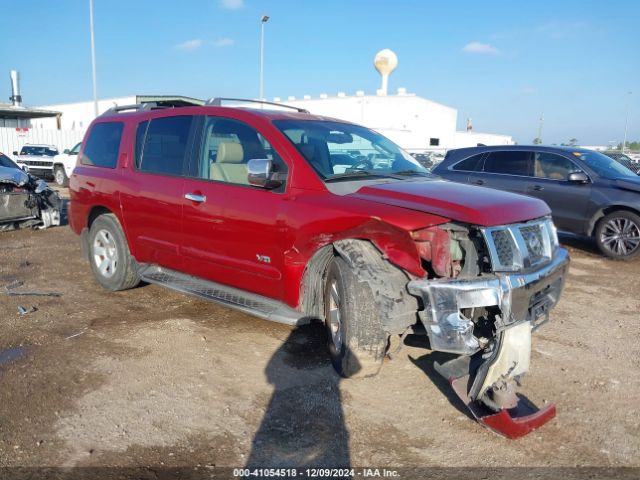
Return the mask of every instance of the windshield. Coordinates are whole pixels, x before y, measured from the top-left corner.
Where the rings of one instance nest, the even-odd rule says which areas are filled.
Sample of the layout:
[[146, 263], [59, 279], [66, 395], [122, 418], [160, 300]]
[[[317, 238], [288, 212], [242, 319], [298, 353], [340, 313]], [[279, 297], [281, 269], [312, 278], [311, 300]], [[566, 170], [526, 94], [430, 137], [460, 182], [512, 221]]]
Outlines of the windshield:
[[42, 146], [23, 146], [19, 155], [24, 156], [28, 155], [33, 156], [54, 156], [58, 154], [57, 150], [48, 147]]
[[411, 156], [385, 137], [364, 127], [340, 122], [312, 120], [275, 120], [274, 125], [287, 136], [301, 154], [325, 182], [343, 179], [364, 179], [374, 177], [383, 177], [402, 178], [413, 175], [430, 175], [429, 171], [423, 167]]
[[573, 155], [577, 157], [600, 176], [605, 178], [612, 179], [624, 177], [632, 177], [637, 178], [637, 174], [613, 159], [603, 154], [593, 151], [589, 152], [573, 152]]
[[0, 153], [0, 167], [15, 168], [19, 169], [18, 165], [14, 163], [11, 159], [3, 154]]

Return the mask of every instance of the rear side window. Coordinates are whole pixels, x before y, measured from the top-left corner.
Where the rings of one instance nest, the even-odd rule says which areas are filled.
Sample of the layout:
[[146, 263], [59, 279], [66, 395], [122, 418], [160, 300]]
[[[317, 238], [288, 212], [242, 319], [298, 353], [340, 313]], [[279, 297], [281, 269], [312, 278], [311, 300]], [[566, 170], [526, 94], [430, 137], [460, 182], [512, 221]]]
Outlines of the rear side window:
[[473, 172], [480, 171], [482, 167], [482, 157], [484, 156], [484, 152], [470, 157], [458, 163], [452, 167], [453, 170], [460, 171], [469, 171]]
[[97, 124], [92, 128], [83, 151], [81, 164], [107, 168], [116, 168], [121, 138], [124, 124], [121, 122], [104, 122]]
[[498, 151], [489, 153], [488, 157], [484, 160], [484, 171], [488, 173], [493, 173], [513, 175], [524, 176], [530, 176], [530, 152], [522, 151]]
[[155, 119], [141, 123], [138, 127], [136, 135], [136, 165], [139, 170], [151, 173], [179, 176], [183, 174], [183, 167], [193, 120], [194, 116], [175, 116]]

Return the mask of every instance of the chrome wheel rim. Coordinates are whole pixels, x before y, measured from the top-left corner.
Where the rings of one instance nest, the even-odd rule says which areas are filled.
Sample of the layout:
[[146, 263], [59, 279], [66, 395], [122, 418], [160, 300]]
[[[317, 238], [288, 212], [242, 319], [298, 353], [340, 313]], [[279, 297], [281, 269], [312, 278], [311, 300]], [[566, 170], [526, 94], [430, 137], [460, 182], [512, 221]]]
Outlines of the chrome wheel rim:
[[608, 221], [603, 228], [600, 237], [600, 242], [608, 251], [618, 256], [625, 256], [630, 254], [637, 250], [640, 243], [640, 228], [633, 220], [623, 217], [616, 217]]
[[64, 174], [62, 170], [61, 169], [57, 169], [55, 173], [55, 179], [57, 184], [62, 185], [64, 182]]
[[108, 230], [102, 229], [97, 232], [94, 238], [93, 245], [93, 258], [98, 271], [104, 278], [111, 278], [116, 273], [118, 264], [118, 254], [115, 240], [112, 235]]
[[342, 348], [341, 317], [340, 309], [341, 305], [341, 301], [337, 286], [337, 282], [333, 280], [330, 286], [329, 311], [328, 319], [331, 338], [333, 344], [335, 348], [336, 352], [340, 352]]

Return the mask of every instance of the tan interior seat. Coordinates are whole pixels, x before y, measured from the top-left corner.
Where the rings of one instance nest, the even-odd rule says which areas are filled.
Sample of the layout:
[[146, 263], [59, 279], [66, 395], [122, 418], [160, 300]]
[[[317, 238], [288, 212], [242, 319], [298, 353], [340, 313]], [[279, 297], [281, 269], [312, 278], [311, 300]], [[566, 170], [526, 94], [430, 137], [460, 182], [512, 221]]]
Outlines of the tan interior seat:
[[223, 181], [228, 183], [243, 184], [248, 185], [247, 173], [247, 167], [244, 161], [244, 153], [242, 145], [238, 143], [224, 142], [219, 144], [215, 162], [210, 165], [210, 177], [212, 180]]

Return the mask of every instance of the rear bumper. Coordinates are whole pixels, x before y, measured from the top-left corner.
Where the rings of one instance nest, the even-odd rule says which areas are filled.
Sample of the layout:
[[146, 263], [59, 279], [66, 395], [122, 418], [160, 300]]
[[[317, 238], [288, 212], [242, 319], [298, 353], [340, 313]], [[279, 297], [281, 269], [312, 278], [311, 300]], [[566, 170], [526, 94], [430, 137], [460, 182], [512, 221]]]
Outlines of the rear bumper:
[[425, 308], [419, 314], [430, 338], [431, 348], [435, 350], [466, 355], [470, 355], [481, 349], [478, 340], [474, 335], [474, 323], [462, 315], [461, 309], [498, 306], [501, 319], [497, 327], [499, 331], [516, 324], [527, 321], [535, 328], [548, 319], [548, 314], [558, 301], [564, 285], [569, 263], [569, 255], [565, 249], [558, 248], [553, 259], [546, 265], [529, 273], [497, 274], [481, 277], [476, 280], [417, 280], [409, 282], [408, 289], [411, 294], [422, 299]]

